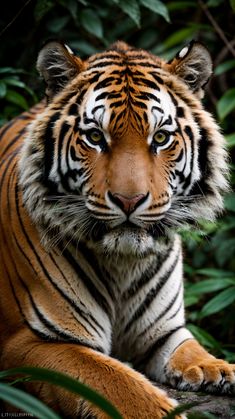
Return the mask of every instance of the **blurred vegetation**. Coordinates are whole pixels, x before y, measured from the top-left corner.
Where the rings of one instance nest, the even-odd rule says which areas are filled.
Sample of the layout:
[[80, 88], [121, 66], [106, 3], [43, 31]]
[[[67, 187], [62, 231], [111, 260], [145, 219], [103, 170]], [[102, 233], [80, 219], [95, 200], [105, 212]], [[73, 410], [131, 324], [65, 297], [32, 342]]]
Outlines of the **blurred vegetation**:
[[204, 43], [212, 54], [214, 65], [214, 75], [208, 86], [204, 101], [206, 108], [214, 114], [224, 132], [231, 155], [231, 192], [225, 199], [226, 213], [215, 223], [201, 223], [199, 230], [182, 232], [185, 248], [186, 296], [187, 316], [190, 328], [196, 337], [214, 354], [235, 362], [235, 324], [234, 320], [235, 296], [235, 194], [232, 190], [235, 183], [234, 167], [235, 133], [235, 43], [234, 33], [235, 1], [211, 0], [183, 1], [135, 0], [102, 0], [98, 2], [86, 0], [19, 0], [15, 2], [3, 2], [1, 7], [0, 26], [1, 51], [0, 60], [0, 99], [1, 105], [0, 120], [1, 124], [26, 109], [43, 96], [43, 87], [35, 69], [35, 63], [38, 51], [46, 40], [55, 38], [63, 40], [82, 58], [103, 49], [119, 38], [137, 47], [147, 49], [167, 59], [171, 59], [175, 53], [191, 40], [196, 39]]

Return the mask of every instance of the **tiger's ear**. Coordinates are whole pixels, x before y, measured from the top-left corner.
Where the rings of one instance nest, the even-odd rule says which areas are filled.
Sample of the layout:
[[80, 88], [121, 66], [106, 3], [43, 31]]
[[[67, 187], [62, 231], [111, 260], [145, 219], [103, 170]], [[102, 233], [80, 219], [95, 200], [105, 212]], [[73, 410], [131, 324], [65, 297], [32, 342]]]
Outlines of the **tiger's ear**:
[[83, 64], [82, 60], [74, 55], [70, 48], [66, 45], [56, 41], [50, 41], [43, 47], [39, 53], [37, 61], [37, 68], [39, 72], [43, 78], [47, 86], [46, 90], [46, 94], [48, 97], [50, 99], [61, 90], [62, 90], [64, 86], [78, 74], [83, 70]]
[[167, 64], [167, 68], [171, 73], [175, 74], [182, 79], [197, 96], [201, 98], [204, 94], [203, 90], [210, 77], [212, 73], [212, 60], [210, 54], [205, 46], [198, 42], [192, 41], [189, 45], [184, 47], [176, 56], [171, 62]]

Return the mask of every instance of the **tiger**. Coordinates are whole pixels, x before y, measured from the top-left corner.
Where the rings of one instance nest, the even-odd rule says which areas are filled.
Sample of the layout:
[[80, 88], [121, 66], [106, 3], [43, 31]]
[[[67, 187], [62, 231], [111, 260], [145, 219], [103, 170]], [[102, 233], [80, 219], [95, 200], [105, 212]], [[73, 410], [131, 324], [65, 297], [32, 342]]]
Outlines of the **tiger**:
[[[232, 395], [235, 388], [235, 366], [208, 353], [185, 326], [182, 245], [178, 229], [198, 224], [199, 219], [213, 220], [223, 210], [223, 197], [228, 188], [228, 159], [224, 138], [217, 124], [202, 103], [206, 84], [212, 73], [212, 59], [206, 47], [198, 41], [190, 41], [172, 60], [168, 61], [118, 40], [104, 51], [81, 60], [66, 44], [53, 40], [46, 43], [38, 53], [37, 68], [46, 85], [45, 99], [7, 124], [1, 131], [1, 178], [0, 246], [1, 316], [0, 331], [1, 347], [0, 368], [5, 369], [27, 365], [61, 371], [93, 388], [111, 402], [125, 419], [164, 418], [178, 403], [154, 383], [158, 382], [178, 389]], [[48, 383], [24, 383], [27, 390], [65, 417], [103, 419], [108, 417], [101, 409], [78, 396]], [[185, 414], [177, 414], [176, 418], [186, 418]]]

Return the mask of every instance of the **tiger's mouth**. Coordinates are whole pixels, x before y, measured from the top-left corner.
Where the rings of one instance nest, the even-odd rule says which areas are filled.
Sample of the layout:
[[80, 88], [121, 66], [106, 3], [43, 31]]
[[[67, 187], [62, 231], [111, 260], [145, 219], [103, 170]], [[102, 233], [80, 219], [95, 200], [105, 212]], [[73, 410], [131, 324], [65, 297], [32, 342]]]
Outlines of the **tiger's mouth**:
[[154, 223], [149, 226], [142, 227], [135, 224], [128, 220], [114, 227], [110, 227], [107, 223], [103, 222], [98, 222], [95, 226], [91, 231], [91, 237], [94, 241], [98, 241], [102, 240], [105, 235], [113, 233], [117, 238], [117, 236], [121, 237], [122, 235], [129, 236], [131, 241], [133, 238], [141, 240], [142, 236], [149, 236], [156, 240], [157, 239], [170, 236], [168, 230], [162, 225], [158, 222]]

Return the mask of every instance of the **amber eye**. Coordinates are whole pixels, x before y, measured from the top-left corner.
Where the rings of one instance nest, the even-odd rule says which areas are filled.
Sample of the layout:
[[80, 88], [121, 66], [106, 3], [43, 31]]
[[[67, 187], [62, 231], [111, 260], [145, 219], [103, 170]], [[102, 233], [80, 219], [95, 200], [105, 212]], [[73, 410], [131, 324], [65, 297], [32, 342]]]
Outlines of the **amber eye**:
[[169, 133], [165, 131], [159, 130], [159, 131], [155, 133], [153, 137], [154, 141], [158, 144], [159, 144], [163, 145], [162, 144], [167, 142], [169, 138]]
[[103, 132], [97, 129], [92, 129], [88, 131], [87, 130], [85, 134], [87, 139], [90, 144], [90, 146], [98, 146], [101, 151], [107, 151], [107, 143], [104, 136]]
[[102, 132], [98, 130], [93, 130], [89, 132], [88, 136], [89, 140], [95, 144], [96, 143], [100, 143], [103, 139], [104, 138]]

